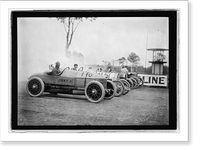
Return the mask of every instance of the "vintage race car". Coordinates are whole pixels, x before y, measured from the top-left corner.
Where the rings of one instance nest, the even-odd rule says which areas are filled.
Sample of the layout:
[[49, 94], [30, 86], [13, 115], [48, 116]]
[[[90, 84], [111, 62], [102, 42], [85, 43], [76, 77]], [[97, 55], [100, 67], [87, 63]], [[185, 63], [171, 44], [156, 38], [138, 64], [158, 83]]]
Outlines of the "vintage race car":
[[81, 94], [85, 95], [90, 102], [94, 102], [95, 103], [99, 102], [103, 99], [109, 99], [113, 98], [116, 92], [116, 88], [115, 84], [111, 81], [106, 79], [102, 76], [95, 73], [91, 73], [86, 71], [78, 71], [72, 70], [67, 67], [58, 75], [51, 75], [47, 72], [39, 73], [30, 76], [27, 84], [27, 91], [30, 96], [36, 97], [40, 96], [43, 92], [48, 92], [51, 94], [56, 94], [60, 93], [67, 94]]
[[128, 81], [130, 85], [131, 90], [132, 89], [135, 89], [143, 85], [143, 81], [142, 78], [141, 78], [138, 76], [137, 75], [135, 72], [129, 72], [128, 74], [120, 73], [119, 72], [119, 77], [120, 79], [124, 79]]
[[130, 72], [127, 74], [127, 78], [132, 79], [136, 84], [135, 88], [137, 88], [141, 86], [143, 86], [144, 82], [142, 78], [137, 75], [138, 74], [134, 72]]
[[122, 95], [123, 93], [123, 95], [127, 94], [130, 90], [130, 83], [126, 80], [122, 78], [120, 78], [120, 74], [119, 73], [111, 72], [98, 72], [97, 70], [97, 74], [104, 76], [107, 80], [110, 80], [114, 82], [117, 88], [115, 96], [118, 97]]

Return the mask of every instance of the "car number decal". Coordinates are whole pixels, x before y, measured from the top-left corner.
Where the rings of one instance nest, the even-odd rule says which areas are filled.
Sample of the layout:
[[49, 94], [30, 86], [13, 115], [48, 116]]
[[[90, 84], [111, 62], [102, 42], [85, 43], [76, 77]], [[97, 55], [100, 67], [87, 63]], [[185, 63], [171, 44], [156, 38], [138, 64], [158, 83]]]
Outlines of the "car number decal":
[[109, 79], [109, 75], [106, 73], [100, 72], [96, 73], [103, 76], [107, 79]]
[[[83, 72], [81, 75], [81, 77], [86, 77], [86, 76], [90, 77], [94, 76], [93, 75], [92, 73], [88, 72]], [[84, 75], [85, 75], [85, 76], [84, 76]]]
[[69, 84], [73, 83], [73, 79], [65, 79], [61, 78], [63, 79], [58, 79], [58, 83], [69, 83]]
[[92, 73], [88, 73], [88, 77], [92, 77], [93, 74]]

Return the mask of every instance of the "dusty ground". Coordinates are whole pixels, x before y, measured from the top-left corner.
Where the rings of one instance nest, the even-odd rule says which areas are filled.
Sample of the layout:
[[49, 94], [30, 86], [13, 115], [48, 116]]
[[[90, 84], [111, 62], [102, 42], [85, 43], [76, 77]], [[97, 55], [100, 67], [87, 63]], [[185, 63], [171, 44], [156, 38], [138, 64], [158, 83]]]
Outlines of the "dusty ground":
[[24, 81], [19, 83], [18, 104], [18, 125], [168, 125], [169, 121], [169, 100], [168, 93], [169, 93], [167, 88], [158, 88], [142, 87], [131, 91], [126, 95], [119, 97], [115, 97], [110, 100], [104, 100], [99, 103], [91, 103], [83, 96], [78, 96], [78, 99], [70, 98], [66, 95], [62, 94], [58, 94], [57, 96], [52, 96], [48, 93], [44, 93], [43, 96], [35, 98], [28, 95], [25, 89], [25, 85]]

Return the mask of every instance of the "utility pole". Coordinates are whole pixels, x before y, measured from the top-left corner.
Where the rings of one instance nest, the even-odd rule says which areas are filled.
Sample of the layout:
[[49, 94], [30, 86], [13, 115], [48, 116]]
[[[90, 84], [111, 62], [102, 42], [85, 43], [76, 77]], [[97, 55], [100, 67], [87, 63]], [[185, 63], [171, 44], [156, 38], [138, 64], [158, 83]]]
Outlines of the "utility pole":
[[146, 51], [145, 64], [145, 75], [146, 73], [146, 68], [147, 70], [146, 65], [147, 57], [147, 53], [148, 41], [148, 33], [147, 36], [146, 47]]

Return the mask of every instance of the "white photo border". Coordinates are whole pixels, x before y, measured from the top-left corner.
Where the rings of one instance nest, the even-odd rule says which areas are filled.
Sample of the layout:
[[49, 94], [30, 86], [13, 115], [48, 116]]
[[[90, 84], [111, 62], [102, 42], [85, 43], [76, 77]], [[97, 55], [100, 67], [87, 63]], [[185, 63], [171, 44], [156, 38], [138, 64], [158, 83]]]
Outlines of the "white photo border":
[[[44, 2], [36, 1], [17, 1], [19, 2], [11, 1], [1, 1], [0, 9], [1, 11], [1, 45], [1, 61], [1, 111], [0, 109], [1, 117], [1, 131], [0, 135], [1, 137], [1, 141], [188, 141], [188, 82], [188, 1], [140, 1], [125, 1], [127, 2], [119, 1], [107, 1], [94, 1], [96, 2], [88, 1], [79, 1], [77, 6], [77, 1], [74, 2], [70, 1], [69, 2], [61, 1], [57, 2], [53, 1], [42, 1]], [[123, 132], [99, 133], [52, 133], [51, 131], [43, 132], [20, 133], [10, 132], [10, 110], [11, 102], [10, 87], [11, 83], [10, 72], [11, 67], [10, 64], [10, 35], [10, 25], [9, 27], [10, 18], [9, 9], [43, 9], [63, 9], [63, 6], [68, 6], [64, 9], [179, 9], [180, 11], [179, 17], [180, 23], [179, 35], [180, 41], [179, 39], [180, 47], [179, 45], [178, 64], [179, 68], [178, 95], [179, 127], [179, 131], [173, 131], [169, 132], [165, 131], [160, 132], [156, 131]]]

